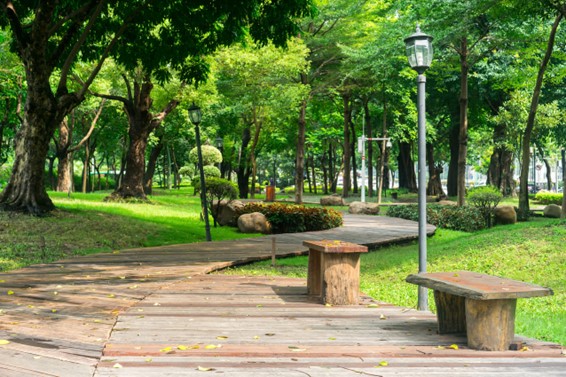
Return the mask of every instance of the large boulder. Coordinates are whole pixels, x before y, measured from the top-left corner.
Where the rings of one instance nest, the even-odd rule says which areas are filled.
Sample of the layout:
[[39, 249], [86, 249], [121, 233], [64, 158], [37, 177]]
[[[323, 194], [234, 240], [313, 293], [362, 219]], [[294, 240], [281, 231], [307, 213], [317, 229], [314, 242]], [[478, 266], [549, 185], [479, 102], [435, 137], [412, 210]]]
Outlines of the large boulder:
[[378, 215], [380, 210], [379, 204], [375, 203], [367, 203], [356, 201], [351, 203], [350, 202], [348, 212], [351, 214], [361, 214], [374, 215]]
[[561, 206], [559, 206], [555, 204], [550, 204], [545, 207], [543, 211], [543, 215], [546, 217], [555, 218], [560, 218], [561, 214]]
[[325, 196], [320, 198], [320, 204], [323, 206], [344, 206], [345, 204], [344, 200], [341, 196], [337, 195], [332, 195], [328, 196]]
[[515, 224], [517, 221], [517, 215], [514, 207], [509, 205], [505, 206], [499, 206], [494, 209], [494, 213], [495, 223], [504, 225], [507, 224]]
[[259, 233], [268, 234], [271, 230], [271, 226], [266, 217], [262, 213], [256, 212], [252, 212], [254, 213], [244, 214], [239, 217], [238, 218], [237, 222], [240, 232], [245, 233]]
[[244, 206], [244, 202], [237, 200], [226, 201], [228, 200], [223, 200], [218, 204], [214, 204], [220, 206], [218, 217], [217, 221], [219, 225], [224, 226], [237, 226], [237, 217], [236, 211]]

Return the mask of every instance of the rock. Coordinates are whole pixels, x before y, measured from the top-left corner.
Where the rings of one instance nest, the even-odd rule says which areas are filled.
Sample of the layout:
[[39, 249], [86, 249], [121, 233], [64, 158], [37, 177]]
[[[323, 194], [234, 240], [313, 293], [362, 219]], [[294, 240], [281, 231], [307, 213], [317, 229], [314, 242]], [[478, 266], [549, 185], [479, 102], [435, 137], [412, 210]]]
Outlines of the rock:
[[240, 232], [245, 233], [259, 233], [268, 234], [271, 230], [271, 226], [266, 217], [261, 213], [257, 212], [253, 212], [253, 213], [241, 215], [238, 219], [237, 222]]
[[236, 211], [244, 206], [243, 202], [238, 200], [234, 200], [230, 201], [223, 200], [218, 204], [215, 205], [220, 205], [220, 208], [217, 221], [219, 225], [224, 226], [226, 225], [231, 226], [237, 226], [237, 216]]
[[378, 204], [376, 203], [367, 203], [355, 201], [355, 202], [350, 203], [349, 206], [348, 212], [351, 214], [358, 214], [377, 215], [379, 214], [380, 208]]
[[543, 213], [544, 217], [556, 218], [560, 218], [561, 214], [561, 206], [559, 206], [555, 204], [549, 204], [544, 208]]
[[337, 195], [333, 195], [329, 196], [321, 197], [320, 202], [321, 206], [344, 206], [345, 204], [344, 200], [341, 196]]
[[517, 216], [514, 206], [497, 206], [494, 210], [495, 223], [503, 225], [508, 224], [515, 224], [517, 221]]

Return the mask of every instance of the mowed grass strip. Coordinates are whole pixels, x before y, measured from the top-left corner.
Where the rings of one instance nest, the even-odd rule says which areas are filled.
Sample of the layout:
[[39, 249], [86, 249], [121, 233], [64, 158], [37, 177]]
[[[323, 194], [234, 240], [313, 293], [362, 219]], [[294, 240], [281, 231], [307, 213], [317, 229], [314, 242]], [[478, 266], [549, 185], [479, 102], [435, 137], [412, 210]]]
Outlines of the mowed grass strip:
[[[554, 292], [554, 296], [518, 300], [516, 327], [516, 332], [522, 335], [566, 345], [566, 221], [535, 219], [528, 222], [505, 226], [499, 226], [476, 233], [467, 233], [438, 229], [436, 235], [428, 239], [428, 272], [463, 270], [486, 273], [533, 283], [552, 288]], [[361, 290], [379, 300], [406, 307], [416, 307], [417, 297], [417, 287], [404, 281], [405, 277], [418, 271], [418, 245], [414, 243], [409, 245], [393, 246], [362, 255], [361, 266]], [[306, 278], [307, 264], [307, 257], [299, 257], [278, 260], [275, 268], [270, 267], [270, 261], [260, 262], [224, 271], [228, 274], [293, 276]], [[428, 292], [431, 310], [435, 310], [432, 292]]]

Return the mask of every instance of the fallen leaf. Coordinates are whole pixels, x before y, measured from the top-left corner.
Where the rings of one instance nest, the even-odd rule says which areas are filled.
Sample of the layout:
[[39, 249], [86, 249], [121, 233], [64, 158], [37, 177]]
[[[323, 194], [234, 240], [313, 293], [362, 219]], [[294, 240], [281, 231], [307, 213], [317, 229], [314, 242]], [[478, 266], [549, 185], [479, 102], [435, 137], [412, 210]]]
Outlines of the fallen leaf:
[[453, 276], [454, 277], [459, 277], [459, 274], [458, 273], [454, 273]]
[[198, 366], [197, 369], [199, 371], [206, 372], [210, 371], [214, 371], [216, 369], [212, 368]]
[[121, 364], [117, 363], [113, 365], [113, 368], [120, 369], [118, 368], [123, 368]]
[[123, 280], [127, 278], [124, 276], [121, 276], [118, 278]]
[[381, 314], [380, 315], [380, 320], [386, 320], [387, 319], [385, 315]]
[[128, 289], [137, 289], [138, 287], [138, 285], [132, 285], [134, 286], [129, 286]]
[[269, 336], [275, 336], [275, 333], [267, 333], [264, 335]]
[[332, 307], [332, 304], [328, 303], [327, 304], [326, 302], [325, 307]]
[[329, 337], [328, 339], [332, 341], [336, 340], [336, 338], [334, 337]]
[[5, 283], [5, 280], [0, 280], [0, 283]]
[[146, 357], [145, 362], [152, 362], [152, 358], [147, 358]]
[[263, 307], [263, 305], [262, 304], [258, 304], [258, 305], [255, 306], [259, 308]]
[[454, 344], [451, 344], [448, 348], [452, 349], [457, 350], [459, 349], [458, 345]]
[[114, 294], [110, 294], [106, 296], [110, 298], [115, 298], [115, 295]]
[[306, 349], [305, 348], [301, 348], [296, 346], [288, 346], [289, 349], [293, 352], [299, 352], [306, 351]]
[[260, 337], [256, 335], [256, 336], [253, 337], [254, 340], [259, 340], [260, 338]]
[[380, 363], [379, 361], [379, 366], [382, 367], [388, 366], [388, 362], [386, 361], [381, 361]]
[[523, 346], [525, 347], [522, 347], [520, 351], [525, 352], [525, 351], [529, 351], [530, 350], [527, 346]]
[[14, 291], [10, 290], [6, 292], [8, 293], [6, 294], [10, 295], [14, 295]]
[[213, 344], [208, 344], [210, 345], [206, 345], [205, 348], [206, 349], [214, 349], [219, 348], [218, 346]]
[[36, 359], [41, 359], [41, 356], [34, 356], [34, 359], [38, 360]]
[[178, 344], [177, 349], [183, 351], [188, 350], [188, 347], [184, 345], [179, 345]]
[[229, 338], [226, 336], [217, 336], [216, 339], [221, 340], [225, 340]]
[[6, 345], [10, 343], [10, 341], [2, 339], [0, 339], [0, 345]]
[[373, 304], [369, 304], [368, 303], [367, 308], [378, 308], [379, 306], [378, 304], [372, 303]]
[[120, 251], [113, 251], [113, 254], [120, 254]]
[[172, 347], [166, 347], [162, 349], [160, 349], [160, 352], [165, 353], [171, 352], [172, 351]]
[[52, 313], [56, 313], [57, 311], [57, 309], [52, 309], [51, 311]]
[[54, 295], [58, 295], [58, 292], [56, 291], [53, 292]]

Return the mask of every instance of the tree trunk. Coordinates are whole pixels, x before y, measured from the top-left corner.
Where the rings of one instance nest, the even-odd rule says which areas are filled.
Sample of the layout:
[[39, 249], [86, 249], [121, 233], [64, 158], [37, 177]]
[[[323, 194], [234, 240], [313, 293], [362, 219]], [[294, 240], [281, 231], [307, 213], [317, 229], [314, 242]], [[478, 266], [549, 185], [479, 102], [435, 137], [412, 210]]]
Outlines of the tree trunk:
[[90, 152], [89, 144], [88, 140], [85, 146], [85, 155], [83, 171], [82, 184], [82, 193], [86, 193], [87, 191], [87, 184], [90, 168], [89, 170], [90, 162]]
[[162, 151], [164, 146], [163, 137], [161, 134], [156, 145], [154, 145], [150, 153], [144, 177], [144, 191], [147, 195], [151, 195], [152, 193], [153, 180], [156, 169], [158, 159]]
[[[379, 171], [378, 196], [378, 204], [381, 204], [383, 188], [384, 186], [384, 177], [385, 165], [387, 150], [387, 141], [383, 140], [381, 143], [380, 155], [378, 171]], [[387, 103], [384, 97], [384, 111], [382, 121], [382, 137], [385, 138], [387, 137]]]
[[311, 164], [310, 162], [311, 169], [312, 183], [314, 187], [314, 194], [316, 195], [318, 194], [317, 187], [317, 183], [315, 165], [315, 160], [313, 155], [311, 155], [310, 158]]
[[69, 157], [68, 148], [71, 142], [71, 133], [67, 123], [65, 120], [60, 123], [59, 130], [59, 138], [56, 145], [58, 162], [57, 182], [56, 191], [61, 192], [71, 192], [72, 178], [71, 166]]
[[520, 180], [519, 204], [518, 219], [523, 220], [527, 220], [529, 216], [528, 180], [529, 166], [530, 162], [529, 157], [529, 151], [532, 131], [534, 126], [544, 75], [552, 54], [557, 29], [562, 18], [562, 13], [559, 13], [556, 17], [553, 25], [551, 31], [547, 45], [545, 55], [540, 65], [535, 86], [532, 97], [530, 109], [525, 130], [523, 135], [522, 154], [522, 162]]
[[249, 127], [247, 127], [243, 130], [242, 137], [242, 143], [241, 147], [239, 151], [238, 160], [238, 168], [236, 172], [240, 198], [244, 199], [248, 197], [249, 187], [249, 170], [247, 167], [246, 161], [248, 160], [246, 154], [247, 147], [251, 139], [251, 131]]
[[305, 160], [305, 173], [307, 181], [308, 188], [308, 192], [311, 193], [313, 192], [312, 188], [312, 184], [310, 172], [310, 160], [308, 156], [308, 154]]
[[443, 190], [441, 181], [440, 176], [443, 170], [442, 165], [435, 163], [434, 154], [434, 145], [428, 142], [426, 150], [429, 178], [427, 189], [427, 195], [432, 196], [437, 196], [438, 198], [442, 198], [447, 197]]
[[350, 155], [350, 134], [349, 130], [351, 121], [350, 96], [346, 93], [342, 93], [343, 105], [343, 123], [344, 121], [343, 130], [344, 135], [343, 146], [343, 186], [342, 197], [346, 199], [349, 195], [351, 181], [350, 172], [351, 168], [350, 163], [351, 156]]
[[[303, 176], [304, 172], [305, 159], [305, 155], [306, 125], [306, 111], [308, 100], [304, 99], [301, 103], [299, 111], [298, 126], [297, 138], [296, 157], [295, 170], [296, 168], [295, 179], [295, 203], [299, 204], [303, 203], [304, 180]], [[305, 86], [307, 83], [307, 74], [301, 73], [301, 83]]]
[[254, 134], [250, 150], [250, 160], [252, 180], [251, 185], [251, 198], [255, 198], [257, 170], [256, 149], [259, 141], [259, 137], [261, 132], [262, 126], [262, 119], [258, 116], [256, 107], [254, 109], [253, 118], [254, 130]]
[[353, 185], [353, 193], [359, 193], [358, 182], [358, 176], [356, 158], [357, 140], [354, 122], [350, 121], [350, 127], [351, 131], [350, 138], [351, 141], [350, 148], [352, 171], [353, 177], [352, 175]]
[[448, 176], [447, 183], [447, 195], [453, 197], [458, 195], [458, 168], [459, 134], [459, 125], [454, 123], [450, 131], [450, 155]]
[[[368, 180], [367, 182], [368, 190], [368, 195], [370, 198], [373, 197], [373, 182], [374, 178], [373, 173], [373, 160], [374, 162], [373, 153], [373, 145], [371, 141], [367, 145], [368, 151], [367, 155], [366, 164], [368, 168], [368, 172], [367, 176]], [[363, 104], [364, 112], [364, 119], [366, 131], [368, 137], [373, 137], [373, 133], [370, 113], [368, 104], [369, 100], [365, 99]]]
[[545, 152], [543, 148], [539, 147], [537, 149], [539, 153], [540, 158], [543, 162], [545, 164], [546, 174], [547, 186], [547, 190], [550, 191], [552, 190], [552, 175], [551, 166], [549, 162], [547, 157], [544, 152]]
[[563, 193], [561, 215], [561, 219], [565, 219], [566, 217], [566, 150], [562, 148], [561, 153], [562, 166], [563, 186]]
[[398, 158], [399, 176], [399, 188], [403, 188], [407, 189], [411, 192], [417, 192], [417, 187], [415, 169], [411, 154], [411, 145], [406, 142], [399, 142], [399, 154]]
[[463, 36], [460, 42], [460, 97], [459, 101], [460, 105], [460, 119], [459, 140], [458, 163], [457, 196], [458, 207], [465, 205], [466, 189], [466, 162], [467, 154], [468, 132], [468, 118], [467, 114], [468, 110], [468, 76], [469, 72], [468, 57], [468, 43], [467, 36]]
[[[31, 73], [32, 69], [26, 66], [28, 89], [25, 106], [23, 122], [16, 136], [15, 143], [15, 158], [10, 178], [6, 187], [0, 196], [0, 206], [3, 210], [23, 212], [36, 215], [42, 215], [54, 209], [54, 205], [46, 192], [44, 181], [44, 168], [50, 141], [58, 124], [62, 121], [63, 116], [61, 111], [58, 111], [56, 101], [51, 91], [47, 72], [43, 72], [45, 75], [44, 79], [35, 77], [36, 75], [41, 76], [40, 72]], [[38, 66], [38, 71], [47, 67]]]

